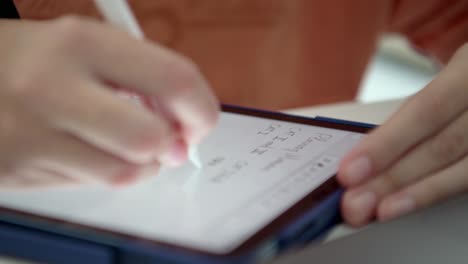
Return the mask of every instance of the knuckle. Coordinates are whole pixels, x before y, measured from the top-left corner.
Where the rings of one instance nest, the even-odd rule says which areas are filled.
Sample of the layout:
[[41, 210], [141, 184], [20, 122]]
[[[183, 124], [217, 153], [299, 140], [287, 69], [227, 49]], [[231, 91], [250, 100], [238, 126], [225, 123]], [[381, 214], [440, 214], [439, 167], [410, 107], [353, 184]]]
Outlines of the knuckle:
[[423, 126], [432, 127], [436, 124], [444, 120], [445, 120], [445, 112], [449, 111], [446, 105], [448, 100], [445, 100], [444, 97], [432, 90], [424, 90], [412, 98], [408, 103], [415, 104], [419, 112], [418, 114], [420, 119], [420, 122]]
[[78, 48], [90, 38], [90, 30], [89, 23], [88, 19], [74, 15], [68, 15], [57, 19], [57, 20], [53, 29], [51, 33], [52, 33], [54, 38], [59, 40], [58, 42], [63, 48], [70, 49]]
[[174, 96], [186, 96], [192, 94], [195, 89], [200, 86], [200, 79], [201, 81], [200, 71], [196, 65], [191, 61], [181, 57], [176, 57], [169, 60], [166, 65], [166, 70], [169, 81], [170, 89]]
[[462, 155], [465, 150], [466, 142], [466, 138], [467, 136], [463, 130], [458, 132], [454, 132], [450, 134], [448, 133], [443, 133], [438, 136], [432, 140], [429, 146], [429, 151], [434, 160], [436, 160], [439, 162], [446, 163], [451, 161]]
[[379, 186], [378, 191], [380, 195], [384, 196], [390, 193], [394, 192], [402, 187], [404, 183], [401, 179], [401, 175], [397, 174], [393, 171], [389, 171], [380, 177], [380, 182]]
[[408, 180], [409, 179], [404, 177], [407, 176], [398, 169], [398, 168], [394, 166], [381, 173], [374, 178], [369, 184], [369, 188], [375, 191], [379, 197], [384, 197], [391, 193], [396, 191], [403, 187]]
[[14, 74], [9, 77], [7, 83], [5, 91], [7, 92], [7, 96], [9, 96], [15, 100], [22, 101], [28, 103], [32, 103], [40, 97], [37, 97], [41, 92], [37, 90], [43, 89], [48, 86], [43, 83], [44, 78], [42, 77], [43, 71], [33, 65], [29, 65], [23, 69], [23, 74]]
[[67, 15], [57, 19], [57, 24], [59, 28], [60, 29], [64, 31], [62, 33], [74, 32], [73, 33], [77, 32], [81, 32], [84, 28], [85, 22], [84, 24], [85, 18], [80, 17], [75, 15]]

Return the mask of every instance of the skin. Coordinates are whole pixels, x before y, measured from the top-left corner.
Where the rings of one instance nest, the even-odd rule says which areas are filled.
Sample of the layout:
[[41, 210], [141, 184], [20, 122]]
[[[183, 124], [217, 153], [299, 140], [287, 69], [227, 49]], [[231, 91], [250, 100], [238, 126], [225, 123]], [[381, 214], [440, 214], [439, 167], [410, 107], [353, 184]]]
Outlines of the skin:
[[409, 99], [388, 121], [374, 131], [353, 150], [342, 162], [338, 177], [342, 184], [348, 188], [343, 198], [342, 209], [345, 220], [353, 226], [363, 226], [375, 218], [385, 221], [431, 205], [461, 193], [468, 191], [468, 63], [468, 44], [458, 50], [449, 63], [427, 87]]
[[[99, 181], [117, 184], [131, 181], [139, 177], [139, 172], [149, 166], [158, 168], [160, 164], [177, 165], [186, 160], [187, 144], [199, 143], [216, 122], [219, 105], [207, 83], [195, 65], [187, 59], [153, 43], [136, 40], [126, 33], [93, 20], [76, 17], [66, 17], [44, 22], [0, 21], [1, 42], [0, 97], [0, 186], [7, 190], [75, 183], [83, 181]], [[144, 98], [151, 108], [138, 106], [130, 100], [117, 96], [117, 91], [129, 91]]]
[[[24, 22], [0, 21], [1, 42], [0, 93], [0, 187], [9, 190], [77, 183], [83, 181], [97, 181], [120, 184], [135, 180], [142, 169], [162, 165], [178, 165], [186, 159], [188, 143], [199, 143], [216, 123], [219, 104], [196, 66], [187, 59], [153, 43], [135, 40], [125, 33], [92, 20], [74, 17], [65, 17], [45, 22]], [[467, 75], [468, 46], [463, 46], [453, 57], [451, 61], [432, 83], [406, 102], [396, 114], [362, 141], [341, 163], [338, 178], [348, 190], [343, 197], [342, 210], [345, 219], [349, 224], [357, 226], [365, 225], [374, 219], [387, 220], [445, 199], [468, 190], [468, 110]], [[142, 107], [116, 96], [117, 91], [129, 91], [142, 97], [152, 107]]]

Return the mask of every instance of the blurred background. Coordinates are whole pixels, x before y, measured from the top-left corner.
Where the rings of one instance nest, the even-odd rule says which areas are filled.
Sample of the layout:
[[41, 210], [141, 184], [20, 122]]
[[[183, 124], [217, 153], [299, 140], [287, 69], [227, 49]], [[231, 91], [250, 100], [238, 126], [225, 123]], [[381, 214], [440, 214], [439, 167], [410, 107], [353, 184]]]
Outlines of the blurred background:
[[[386, 32], [397, 32], [411, 39], [413, 47], [417, 46], [431, 56], [446, 61], [458, 42], [433, 36], [440, 36], [440, 27], [425, 27], [434, 22], [430, 15], [433, 9], [445, 6], [442, 0], [441, 4], [421, 5], [413, 1], [338, 0], [334, 1], [309, 0], [224, 0], [128, 0], [148, 39], [152, 40], [190, 58], [195, 62], [211, 84], [214, 91], [222, 102], [250, 107], [279, 110], [358, 100], [362, 102], [370, 102], [404, 97], [417, 91], [429, 81], [437, 70], [433, 63], [417, 53], [401, 38], [394, 35], [385, 35]], [[67, 14], [100, 17], [91, 0], [34, 0], [14, 0], [23, 19], [52, 19]], [[445, 23], [445, 16], [441, 16], [444, 21], [435, 21], [440, 24]], [[455, 41], [458, 36], [451, 36]]]
[[[152, 1], [132, 0], [132, 4], [149, 38], [178, 51], [195, 60], [200, 66], [221, 97], [232, 103], [265, 108], [282, 109], [355, 100], [366, 103], [402, 98], [412, 95], [424, 87], [438, 71], [438, 65], [432, 60], [416, 52], [408, 42], [399, 35], [384, 34], [378, 42], [376, 51], [365, 43], [373, 43], [372, 39], [361, 39], [353, 36], [364, 35], [360, 28], [368, 23], [360, 12], [364, 10], [369, 15], [375, 14], [376, 25], [381, 15], [365, 5], [360, 6], [353, 1], [342, 0], [342, 6], [328, 7], [324, 4], [321, 9], [319, 5], [330, 1], [263, 1], [264, 6], [239, 6], [236, 2], [254, 3], [250, 1], [176, 1], [168, 0]], [[70, 13], [99, 17], [91, 0], [15, 0], [22, 18], [47, 19]], [[370, 36], [379, 33], [372, 28], [366, 28]], [[303, 6], [317, 4], [306, 11]], [[318, 33], [310, 39], [308, 32]], [[8, 262], [0, 257], [0, 263], [17, 263]], [[355, 47], [348, 49], [340, 49], [340, 47]], [[365, 73], [361, 80], [362, 69]], [[349, 6], [361, 8], [356, 10]], [[317, 19], [319, 23], [310, 20]], [[201, 3], [208, 3], [205, 7]]]
[[438, 70], [438, 66], [430, 59], [416, 52], [402, 36], [388, 34], [384, 36], [381, 40], [377, 51], [370, 63], [356, 98], [360, 102], [368, 103], [386, 100], [397, 99], [412, 95], [424, 87], [431, 80]]

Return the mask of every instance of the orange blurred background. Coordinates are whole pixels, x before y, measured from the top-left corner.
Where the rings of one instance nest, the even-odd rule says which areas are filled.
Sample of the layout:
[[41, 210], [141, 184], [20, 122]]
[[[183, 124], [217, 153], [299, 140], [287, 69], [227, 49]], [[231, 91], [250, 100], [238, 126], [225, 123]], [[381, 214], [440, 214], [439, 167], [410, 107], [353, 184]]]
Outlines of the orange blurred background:
[[[306, 0], [129, 0], [131, 5], [148, 38], [167, 46], [191, 58], [198, 64], [222, 102], [269, 109], [281, 109], [350, 100], [354, 99], [367, 63], [375, 48], [376, 42], [390, 16], [391, 7], [386, 4], [393, 1], [345, 0], [313, 1]], [[14, 0], [22, 18], [39, 19], [48, 19], [71, 13], [88, 16], [99, 17], [92, 0]]]

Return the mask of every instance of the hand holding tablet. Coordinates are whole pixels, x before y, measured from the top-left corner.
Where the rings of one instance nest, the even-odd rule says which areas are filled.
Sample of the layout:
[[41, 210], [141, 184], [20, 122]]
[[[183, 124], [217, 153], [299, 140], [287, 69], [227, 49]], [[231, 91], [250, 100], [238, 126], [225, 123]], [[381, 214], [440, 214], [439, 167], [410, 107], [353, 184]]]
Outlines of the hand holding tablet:
[[468, 44], [465, 44], [455, 53], [447, 67], [424, 89], [406, 101], [399, 111], [360, 144], [356, 148], [345, 160], [341, 168], [339, 177], [341, 181], [349, 190], [344, 198], [343, 213], [348, 223], [358, 226], [366, 225], [376, 218], [380, 220], [389, 220], [429, 206], [468, 191], [468, 85]]

